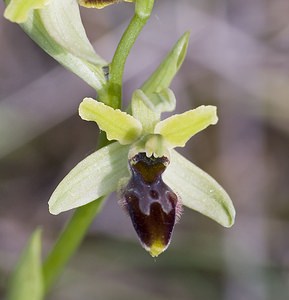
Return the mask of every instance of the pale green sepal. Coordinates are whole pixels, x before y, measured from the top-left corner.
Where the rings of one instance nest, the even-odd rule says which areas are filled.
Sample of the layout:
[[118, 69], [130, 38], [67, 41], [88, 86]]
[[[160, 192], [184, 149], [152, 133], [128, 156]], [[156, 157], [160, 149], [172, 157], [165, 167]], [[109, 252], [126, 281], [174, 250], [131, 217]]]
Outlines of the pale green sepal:
[[176, 100], [175, 96], [173, 92], [170, 88], [164, 88], [164, 89], [158, 92], [150, 94], [147, 98], [149, 101], [148, 105], [152, 110], [160, 113], [165, 112], [169, 112], [175, 110], [176, 104]]
[[143, 85], [141, 88], [147, 95], [157, 92], [159, 92], [170, 86], [171, 82], [181, 66], [183, 62], [186, 55], [189, 39], [189, 34], [187, 31], [178, 41], [173, 48], [162, 62], [154, 72]]
[[31, 237], [20, 258], [15, 271], [11, 279], [11, 283], [8, 290], [8, 300], [42, 300], [44, 295], [44, 290], [42, 270], [41, 255], [41, 230], [37, 229]]
[[206, 128], [210, 125], [216, 124], [218, 120], [215, 106], [205, 106], [203, 105], [193, 110], [190, 110], [184, 113], [174, 115], [158, 123], [155, 128], [155, 133], [160, 134], [163, 136], [171, 148], [178, 147], [183, 147], [190, 138], [197, 133]]
[[95, 100], [91, 98], [85, 98], [81, 103], [79, 107], [79, 114], [83, 120], [96, 122], [101, 130], [105, 131], [107, 136], [107, 140], [116, 140], [123, 145], [130, 144], [139, 138], [141, 134], [142, 130], [142, 126], [140, 122], [136, 119], [130, 115], [118, 109], [113, 109], [113, 108]]
[[108, 194], [116, 190], [120, 178], [130, 175], [127, 166], [128, 146], [122, 146], [117, 141], [95, 152], [87, 157], [74, 167], [59, 184], [53, 193], [48, 203], [50, 213], [57, 214], [89, 203], [100, 197]]
[[26, 21], [31, 11], [35, 9], [39, 9], [44, 7], [50, 0], [13, 0], [9, 1], [4, 2], [9, 3], [6, 8], [4, 13], [4, 17], [11, 21], [11, 22], [22, 23]]
[[98, 91], [103, 89], [104, 85], [106, 84], [106, 80], [101, 66], [94, 65], [83, 59], [71, 53], [61, 46], [55, 41], [52, 38], [48, 33], [43, 25], [42, 21], [39, 14], [39, 10], [34, 10], [29, 16], [26, 22], [21, 24], [21, 26], [26, 33], [45, 51], [65, 67], [80, 77], [92, 87]]
[[39, 11], [40, 16], [44, 26], [51, 37], [51, 38], [70, 53], [87, 61], [96, 65], [105, 65], [106, 63], [101, 57], [97, 55], [88, 39], [81, 20], [79, 8], [77, 0], [50, 0], [49, 4], [43, 9]]
[[214, 220], [225, 227], [229, 227], [234, 224], [235, 214], [235, 210], [230, 198], [224, 189], [210, 176], [174, 150], [171, 150], [171, 162], [163, 176], [164, 182], [180, 196], [182, 204]]

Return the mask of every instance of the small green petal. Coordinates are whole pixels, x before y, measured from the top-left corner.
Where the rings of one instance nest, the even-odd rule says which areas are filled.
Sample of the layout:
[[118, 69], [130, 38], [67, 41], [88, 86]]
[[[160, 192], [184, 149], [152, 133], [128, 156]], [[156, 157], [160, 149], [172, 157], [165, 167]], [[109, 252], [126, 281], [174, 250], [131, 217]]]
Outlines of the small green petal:
[[44, 26], [51, 38], [70, 53], [82, 58], [91, 63], [102, 66], [106, 64], [106, 63], [101, 57], [97, 55], [88, 39], [84, 29], [80, 15], [78, 4], [76, 0], [51, 0], [48, 6], [39, 11], [40, 16]]
[[118, 109], [113, 109], [113, 108], [95, 100], [91, 98], [85, 98], [82, 102], [79, 107], [79, 114], [83, 120], [89, 121], [93, 121], [97, 123], [100, 129], [106, 132], [108, 140], [117, 140], [121, 144], [125, 145], [130, 144], [140, 137], [142, 130], [142, 126], [140, 122], [136, 119], [130, 115]]
[[128, 147], [115, 142], [95, 152], [87, 157], [71, 170], [66, 177], [62, 180], [53, 193], [48, 203], [50, 213], [55, 214], [81, 206], [93, 201], [102, 196], [107, 195], [117, 189], [117, 186], [120, 179], [129, 175], [127, 165]]
[[230, 227], [234, 224], [235, 214], [235, 210], [230, 198], [224, 189], [209, 175], [179, 154], [175, 150], [171, 150], [171, 162], [163, 176], [164, 182], [174, 191], [180, 196], [182, 204], [214, 220], [225, 227]]
[[44, 7], [50, 0], [11, 0], [10, 2], [8, 1], [4, 1], [9, 3], [4, 13], [4, 17], [11, 21], [11, 22], [22, 23], [26, 21], [28, 17], [30, 12], [35, 9], [39, 9]]
[[197, 108], [178, 115], [174, 115], [158, 123], [155, 128], [155, 133], [160, 134], [164, 137], [167, 143], [172, 147], [183, 147], [190, 138], [197, 133], [206, 128], [210, 125], [216, 124], [218, 120], [215, 106], [201, 106]]
[[169, 151], [167, 147], [166, 143], [164, 139], [161, 135], [155, 134], [149, 134], [144, 136], [139, 139], [134, 143], [131, 145], [128, 157], [130, 159], [132, 158], [139, 153], [142, 152], [146, 153], [147, 157], [151, 157], [152, 155], [155, 157], [160, 157], [164, 156], [168, 158], [169, 158]]
[[20, 258], [17, 266], [12, 278], [10, 286], [8, 290], [8, 300], [42, 300], [44, 295], [43, 278], [42, 274], [41, 251], [41, 232], [38, 228], [33, 234], [30, 239]]
[[157, 92], [159, 92], [166, 88], [170, 86], [171, 82], [181, 66], [183, 62], [186, 55], [189, 39], [189, 34], [187, 31], [178, 41], [170, 52], [167, 56], [154, 72], [143, 85], [141, 88], [147, 95]]

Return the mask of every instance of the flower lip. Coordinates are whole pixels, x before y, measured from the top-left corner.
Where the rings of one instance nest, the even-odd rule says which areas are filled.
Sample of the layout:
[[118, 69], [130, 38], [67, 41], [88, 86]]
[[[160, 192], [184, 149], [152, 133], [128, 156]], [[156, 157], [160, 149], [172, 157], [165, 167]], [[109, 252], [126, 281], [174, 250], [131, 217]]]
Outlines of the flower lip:
[[166, 249], [170, 242], [174, 226], [178, 218], [180, 211], [180, 202], [177, 195], [162, 181], [162, 175], [170, 161], [165, 156], [161, 157], [147, 157], [145, 153], [137, 153], [129, 162], [131, 170], [131, 177], [126, 186], [121, 191], [122, 204], [129, 214], [138, 236], [144, 248], [153, 256], [157, 256]]

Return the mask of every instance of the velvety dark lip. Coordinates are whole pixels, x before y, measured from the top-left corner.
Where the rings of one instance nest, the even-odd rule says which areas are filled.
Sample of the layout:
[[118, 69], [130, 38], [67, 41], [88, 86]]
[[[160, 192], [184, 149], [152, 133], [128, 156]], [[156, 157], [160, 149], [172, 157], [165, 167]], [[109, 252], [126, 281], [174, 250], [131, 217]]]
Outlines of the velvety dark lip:
[[130, 180], [122, 190], [122, 203], [129, 214], [134, 227], [143, 246], [154, 256], [156, 256], [165, 250], [169, 244], [178, 213], [179, 203], [177, 195], [162, 181], [162, 174], [165, 170], [169, 162], [167, 157], [147, 157], [145, 153], [139, 153], [130, 160], [131, 176]]

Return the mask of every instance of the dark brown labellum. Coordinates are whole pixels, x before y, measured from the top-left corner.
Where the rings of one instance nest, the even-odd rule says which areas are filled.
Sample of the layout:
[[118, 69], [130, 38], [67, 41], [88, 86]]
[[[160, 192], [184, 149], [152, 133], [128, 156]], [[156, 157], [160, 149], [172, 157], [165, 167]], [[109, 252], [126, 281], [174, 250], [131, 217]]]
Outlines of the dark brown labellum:
[[134, 227], [145, 249], [149, 251], [152, 256], [157, 256], [166, 249], [169, 244], [174, 226], [180, 213], [181, 206], [177, 196], [162, 180], [162, 175], [170, 161], [165, 157], [156, 158], [153, 156], [148, 158], [145, 153], [139, 153], [129, 161], [131, 172], [131, 177], [128, 183], [121, 191], [122, 203], [125, 208], [128, 212], [131, 218]]

